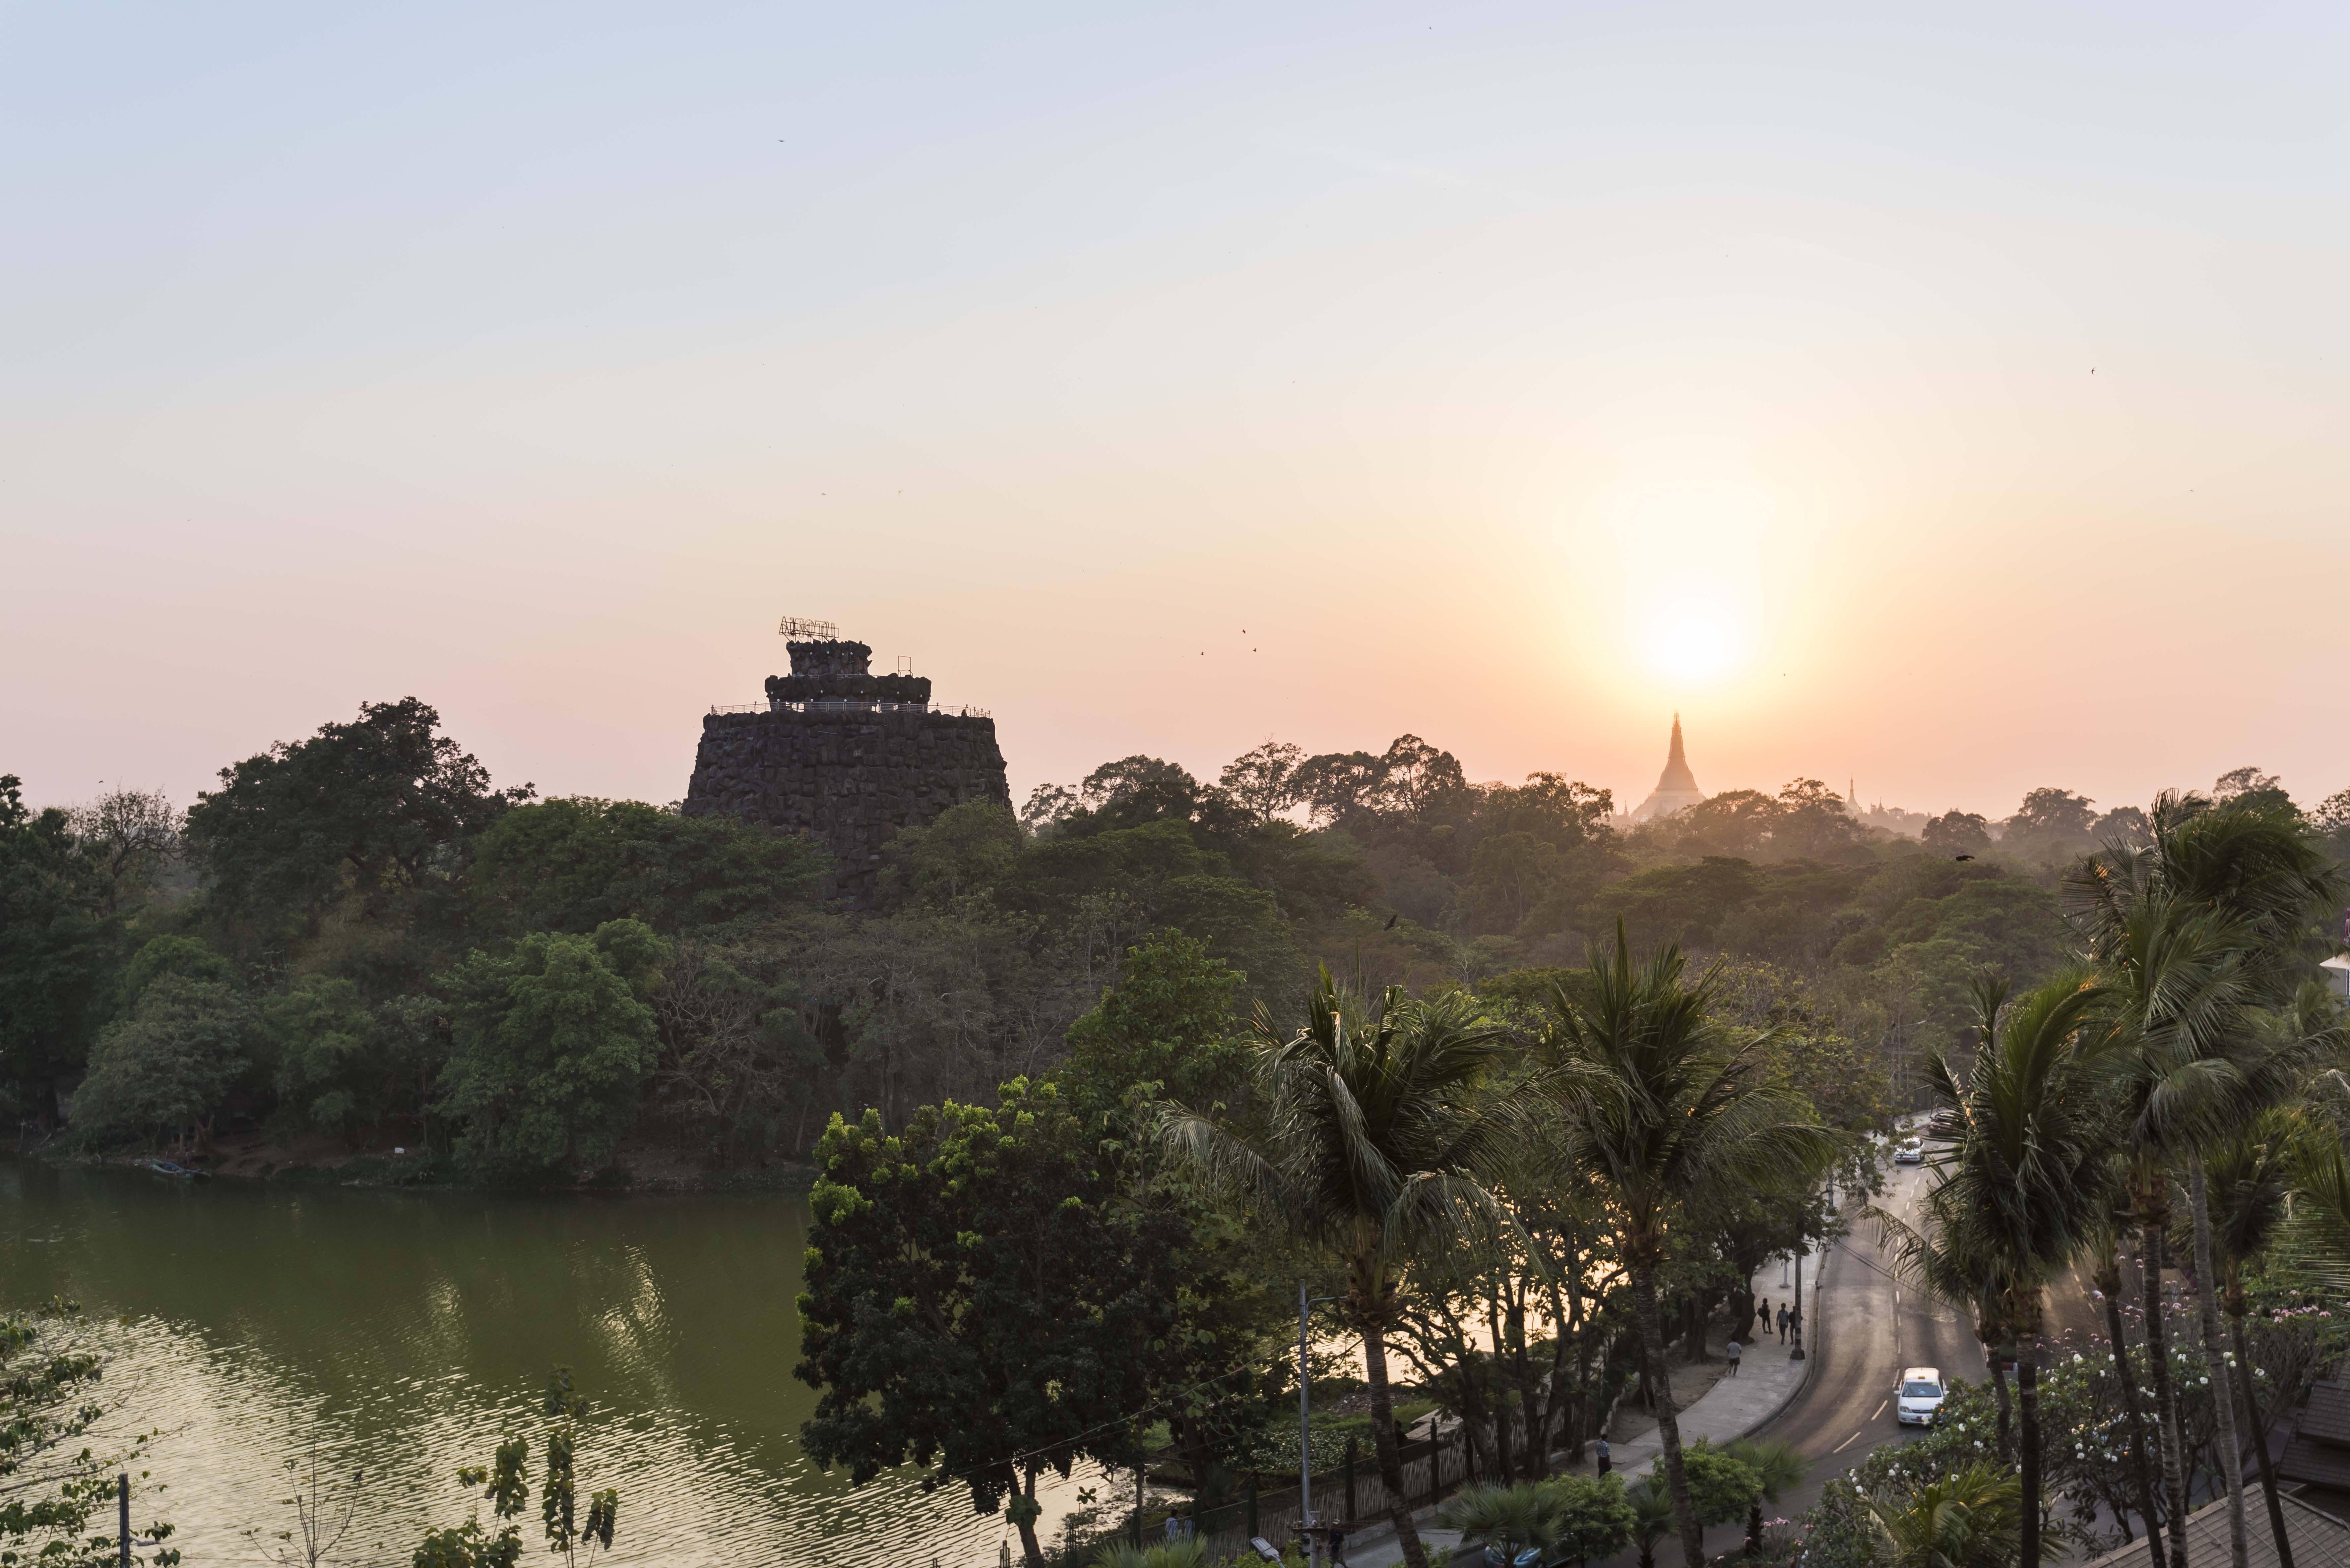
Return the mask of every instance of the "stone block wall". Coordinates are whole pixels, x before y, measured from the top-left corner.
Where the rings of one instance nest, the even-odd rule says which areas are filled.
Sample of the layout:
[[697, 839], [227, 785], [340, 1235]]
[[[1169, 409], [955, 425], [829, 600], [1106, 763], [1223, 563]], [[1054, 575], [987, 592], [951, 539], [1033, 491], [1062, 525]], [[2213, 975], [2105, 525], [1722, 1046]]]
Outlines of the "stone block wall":
[[830, 848], [837, 865], [826, 894], [864, 906], [874, 897], [883, 845], [902, 828], [927, 826], [950, 806], [984, 798], [1010, 806], [1005, 768], [992, 718], [919, 711], [785, 711], [706, 715], [692, 778], [682, 809], [689, 815], [731, 813], [818, 837]]

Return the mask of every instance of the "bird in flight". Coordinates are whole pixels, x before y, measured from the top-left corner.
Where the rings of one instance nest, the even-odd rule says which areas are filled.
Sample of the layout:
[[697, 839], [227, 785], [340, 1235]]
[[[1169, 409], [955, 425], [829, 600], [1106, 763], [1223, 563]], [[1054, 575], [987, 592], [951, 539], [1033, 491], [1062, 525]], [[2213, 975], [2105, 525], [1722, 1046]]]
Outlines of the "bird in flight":
[[1954, 857], [1954, 860], [1962, 862], [1974, 860], [1975, 857], [1971, 854], [1960, 854]]

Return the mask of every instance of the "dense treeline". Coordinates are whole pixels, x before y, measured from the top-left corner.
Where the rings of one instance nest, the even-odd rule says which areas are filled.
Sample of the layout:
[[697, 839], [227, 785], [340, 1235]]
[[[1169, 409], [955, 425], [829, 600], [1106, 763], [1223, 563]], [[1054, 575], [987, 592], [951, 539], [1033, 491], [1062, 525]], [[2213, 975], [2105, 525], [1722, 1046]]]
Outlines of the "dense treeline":
[[[1673, 955], [1636, 964], [1622, 946], [1585, 970], [1555, 972], [1501, 1010], [1456, 987], [1427, 997], [1352, 992], [1331, 979], [1243, 1033], [1232, 1022], [1241, 977], [1197, 940], [1165, 931], [1139, 943], [1103, 1002], [1073, 1028], [1070, 1059], [1036, 1079], [1013, 1080], [993, 1106], [925, 1106], [893, 1133], [875, 1110], [829, 1125], [814, 1193], [800, 1376], [822, 1393], [804, 1446], [858, 1480], [913, 1461], [1016, 1526], [1031, 1566], [1043, 1563], [1036, 1480], [1081, 1463], [1174, 1466], [1205, 1507], [1298, 1467], [1295, 1362], [1300, 1292], [1330, 1303], [1322, 1320], [1359, 1345], [1369, 1408], [1357, 1428], [1412, 1563], [1426, 1563], [1404, 1500], [1397, 1383], [1418, 1386], [1492, 1481], [1555, 1486], [1558, 1452], [1581, 1450], [1629, 1386], [1643, 1384], [1679, 1466], [1667, 1354], [1684, 1329], [1698, 1355], [1711, 1308], [1753, 1321], [1752, 1272], [1832, 1229], [1819, 1179], [1873, 1175], [1866, 1134], [1882, 1112], [1849, 1094], [1850, 1061], [1798, 1028], [1743, 1028], [1721, 975], [1694, 980]], [[1616, 1482], [1575, 1487], [1571, 1512], [1596, 1556], [1628, 1541], [1636, 1510]], [[1682, 1522], [1721, 1516], [1678, 1478], [1647, 1501]], [[1690, 1469], [1703, 1473], [1716, 1456], [1692, 1446]]]
[[[2350, 1022], [2319, 976], [2345, 886], [2333, 853], [2288, 802], [2243, 793], [2157, 801], [2139, 836], [2075, 858], [2059, 879], [2070, 961], [2028, 989], [1981, 967], [1971, 977], [1967, 1052], [1930, 1054], [1925, 1225], [1876, 1212], [1894, 1268], [1970, 1320], [1990, 1354], [1990, 1387], [1955, 1389], [1946, 1427], [1925, 1444], [1860, 1456], [1797, 1532], [1767, 1527], [1759, 1502], [1789, 1492], [1809, 1467], [1787, 1444], [1682, 1445], [1667, 1373], [1680, 1328], [1693, 1355], [1715, 1303], [1733, 1334], [1755, 1321], [1748, 1282], [1764, 1262], [1840, 1231], [1876, 1179], [1884, 1107], [1846, 1082], [1869, 1065], [1799, 1011], [1752, 1010], [1753, 965], [1720, 964], [1695, 977], [1669, 943], [1643, 961], [1618, 929], [1586, 967], [1370, 996], [1330, 980], [1236, 1038], [1224, 1004], [1241, 979], [1197, 940], [1167, 933], [1139, 945], [1062, 1068], [1009, 1084], [995, 1106], [925, 1106], [894, 1134], [875, 1112], [830, 1124], [815, 1192], [800, 1376], [823, 1392], [807, 1449], [859, 1479], [910, 1460], [1011, 1519], [1037, 1565], [1035, 1478], [1088, 1459], [1127, 1469], [1179, 1461], [1205, 1498], [1299, 1462], [1270, 1423], [1288, 1417], [1289, 1281], [1320, 1298], [1365, 1372], [1380, 1504], [1411, 1563], [1424, 1563], [1401, 1478], [1399, 1362], [1470, 1451], [1482, 1481], [1448, 1503], [1444, 1518], [1503, 1551], [1596, 1557], [1677, 1536], [1684, 1563], [1700, 1568], [1703, 1527], [1746, 1516], [1748, 1561], [1882, 1568], [1932, 1562], [2016, 1568], [2131, 1528], [2177, 1536], [2197, 1490], [2224, 1495], [2241, 1556], [2251, 1482], [2237, 1458], [2346, 1346], [2331, 1324], [2350, 1261]], [[1660, 1465], [1632, 1486], [1558, 1474], [1630, 1383], [1657, 1415]], [[2097, 1278], [2106, 1333], [2048, 1344], [2049, 1296], [2084, 1265]]]
[[[1817, 781], [1721, 795], [1668, 822], [1621, 832], [1607, 792], [1548, 773], [1510, 785], [1471, 783], [1452, 755], [1409, 735], [1382, 751], [1316, 755], [1267, 742], [1206, 782], [1148, 756], [1106, 763], [1073, 788], [1040, 787], [1019, 814], [967, 805], [890, 846], [878, 908], [858, 911], [820, 905], [821, 849], [753, 824], [496, 785], [421, 702], [406, 699], [235, 763], [182, 816], [159, 796], [120, 792], [86, 807], [32, 809], [11, 780], [0, 798], [0, 1093], [10, 1118], [38, 1137], [67, 1127], [88, 1143], [205, 1145], [229, 1129], [289, 1147], [422, 1146], [500, 1179], [590, 1175], [627, 1149], [668, 1148], [720, 1168], [806, 1157], [831, 1112], [873, 1106], [894, 1130], [922, 1103], [993, 1101], [998, 1084], [1051, 1067], [1144, 933], [1172, 927], [1195, 936], [1241, 976], [1235, 1006], [1295, 1003], [1318, 960], [1368, 988], [1467, 986], [1514, 1006], [1620, 919], [1634, 938], [1739, 958], [1734, 990], [1750, 1023], [1790, 1018], [1912, 1093], [1926, 1052], [1960, 1038], [1968, 974], [1988, 962], [2026, 982], [2052, 971], [2066, 951], [2053, 868], [2101, 831], [2142, 832], [2142, 813], [2094, 814], [2076, 794], [2036, 790], [1993, 843], [1959, 813], [1929, 823], [1923, 845], [1873, 830]], [[2243, 769], [2222, 786], [2274, 794], [2274, 781]]]

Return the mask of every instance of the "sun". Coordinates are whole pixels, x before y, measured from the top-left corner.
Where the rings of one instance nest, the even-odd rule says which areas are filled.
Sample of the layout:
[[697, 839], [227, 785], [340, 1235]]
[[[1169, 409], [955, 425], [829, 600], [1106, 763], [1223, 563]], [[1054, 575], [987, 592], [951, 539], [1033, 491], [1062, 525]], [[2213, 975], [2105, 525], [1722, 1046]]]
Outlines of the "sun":
[[1679, 687], [1711, 686], [1735, 673], [1744, 661], [1744, 639], [1727, 614], [1709, 612], [1683, 604], [1643, 624], [1642, 659], [1651, 673]]
[[1750, 611], [1730, 585], [1695, 563], [1676, 582], [1651, 594], [1632, 622], [1631, 649], [1639, 668], [1652, 680], [1678, 693], [1712, 689], [1742, 674], [1752, 661], [1754, 640]]

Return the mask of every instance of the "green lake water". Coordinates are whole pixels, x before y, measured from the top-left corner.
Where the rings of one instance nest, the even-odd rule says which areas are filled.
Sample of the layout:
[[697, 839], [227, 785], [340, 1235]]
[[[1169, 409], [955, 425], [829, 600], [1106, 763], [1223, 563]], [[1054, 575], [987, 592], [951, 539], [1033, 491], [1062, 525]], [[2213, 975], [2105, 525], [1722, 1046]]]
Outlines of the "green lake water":
[[[807, 1207], [804, 1196], [496, 1195], [170, 1180], [146, 1173], [0, 1160], [0, 1302], [14, 1307], [68, 1293], [95, 1315], [131, 1320], [110, 1381], [139, 1426], [166, 1428], [151, 1465], [190, 1565], [266, 1561], [241, 1532], [289, 1524], [283, 1462], [315, 1447], [344, 1471], [364, 1467], [359, 1516], [340, 1560], [402, 1568], [425, 1529], [462, 1521], [470, 1505], [451, 1477], [459, 1464], [484, 1462], [509, 1420], [533, 1422], [548, 1366], [565, 1361], [596, 1407], [579, 1467], [584, 1490], [617, 1484], [623, 1495], [615, 1564], [993, 1564], [1007, 1531], [999, 1516], [975, 1516], [962, 1490], [924, 1491], [903, 1471], [856, 1489], [808, 1463], [795, 1440], [816, 1395], [792, 1377]], [[1048, 1532], [1088, 1477], [1040, 1488]], [[543, 1561], [532, 1501], [530, 1561]]]

